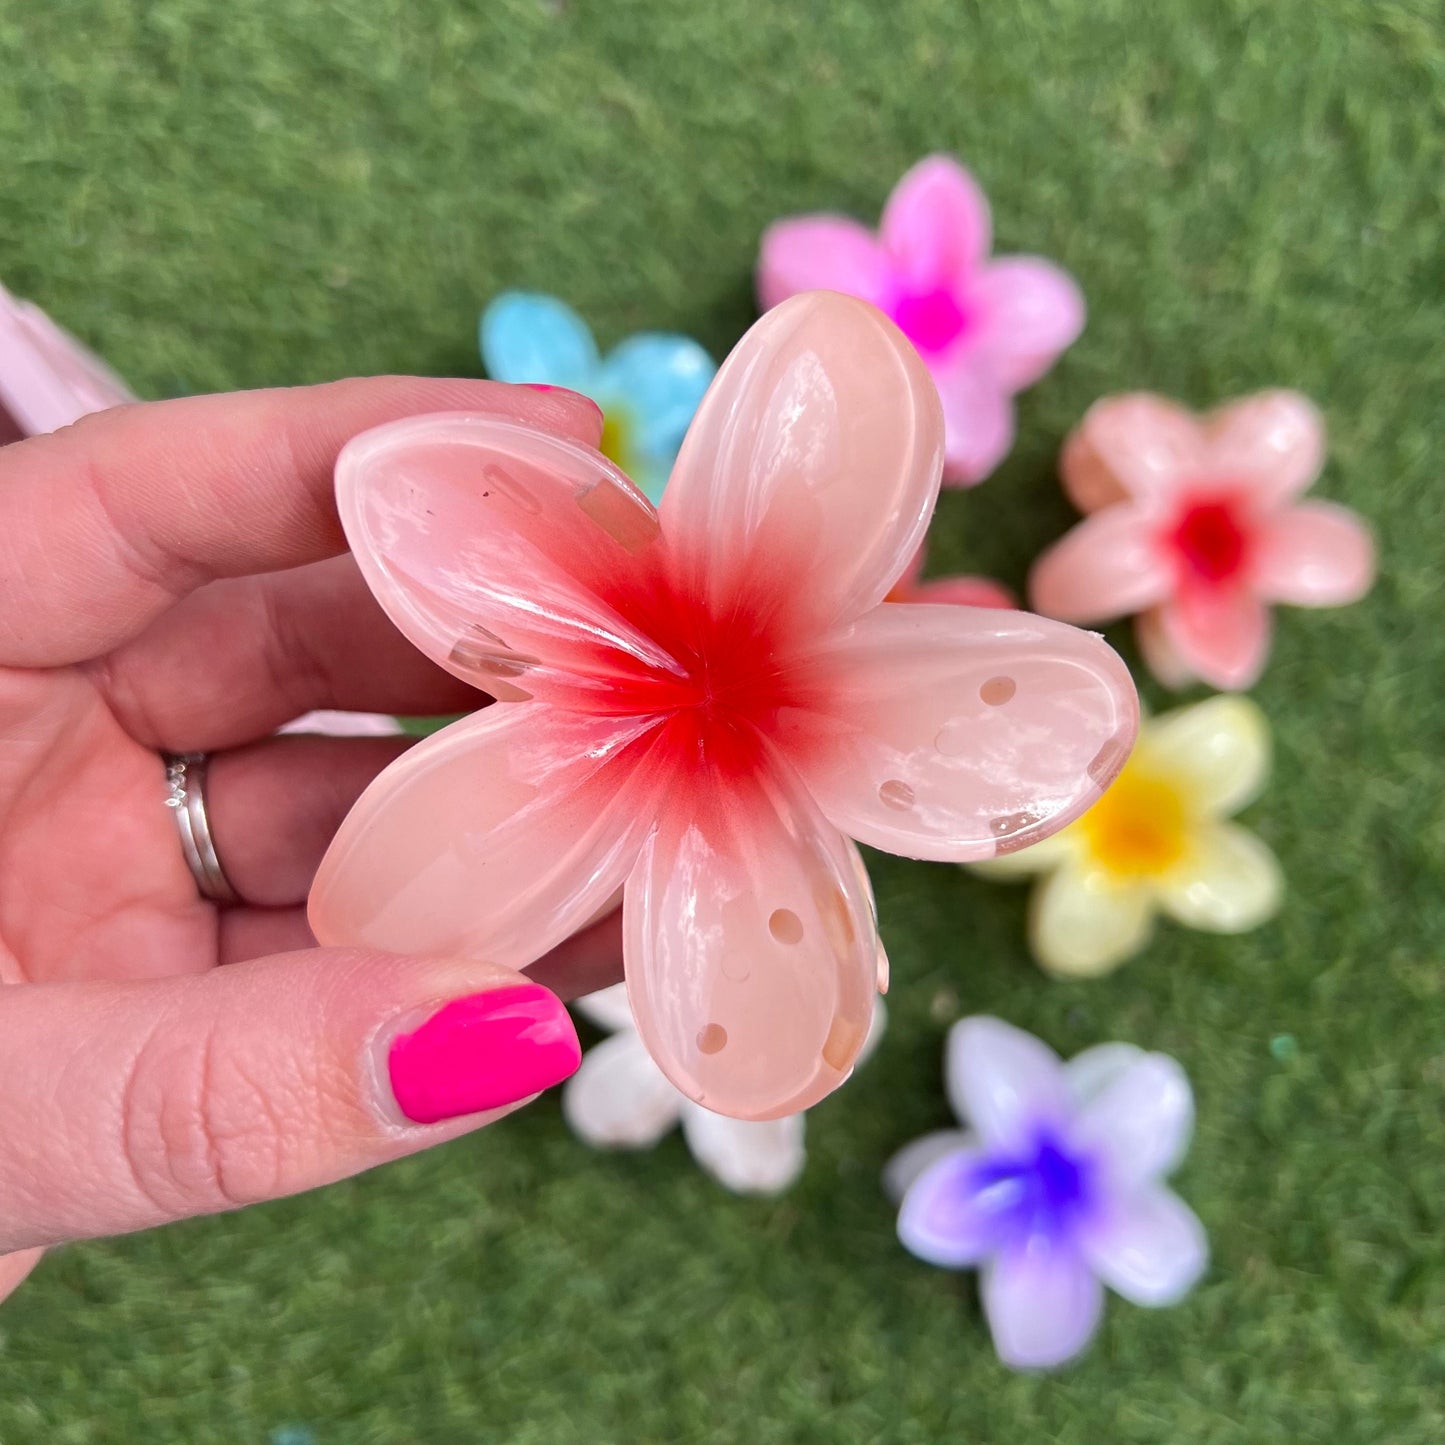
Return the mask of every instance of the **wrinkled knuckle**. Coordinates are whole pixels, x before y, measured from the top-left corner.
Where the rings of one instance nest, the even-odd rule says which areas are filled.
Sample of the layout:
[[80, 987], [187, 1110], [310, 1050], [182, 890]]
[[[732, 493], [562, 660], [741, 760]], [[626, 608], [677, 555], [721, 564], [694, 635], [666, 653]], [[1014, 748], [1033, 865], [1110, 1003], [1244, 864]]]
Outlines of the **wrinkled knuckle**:
[[221, 1211], [269, 1199], [281, 1191], [284, 1145], [279, 1122], [264, 1089], [226, 1058], [211, 1029], [178, 1044], [154, 1037], [137, 1053], [122, 1096], [120, 1115], [121, 1150], [135, 1190], [160, 1214], [177, 1218]]

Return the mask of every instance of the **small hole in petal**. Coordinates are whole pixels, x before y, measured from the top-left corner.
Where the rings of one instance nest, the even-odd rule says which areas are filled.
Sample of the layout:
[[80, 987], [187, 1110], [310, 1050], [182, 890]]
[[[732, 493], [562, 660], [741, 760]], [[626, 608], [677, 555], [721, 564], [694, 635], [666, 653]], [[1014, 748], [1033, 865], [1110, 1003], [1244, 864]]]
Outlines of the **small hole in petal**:
[[775, 940], [786, 945], [795, 945], [802, 940], [804, 932], [802, 922], [798, 915], [790, 909], [780, 908], [771, 913], [768, 923], [769, 931]]
[[980, 699], [989, 707], [997, 707], [1008, 703], [1015, 695], [1017, 688], [1015, 680], [1007, 676], [997, 676], [984, 681], [979, 690]]
[[900, 779], [891, 779], [886, 781], [879, 787], [878, 796], [885, 806], [898, 811], [905, 811], [912, 807], [916, 796], [910, 785]]
[[697, 1036], [697, 1044], [701, 1053], [709, 1055], [719, 1053], [727, 1044], [727, 1033], [724, 1027], [716, 1023], [707, 1023]]

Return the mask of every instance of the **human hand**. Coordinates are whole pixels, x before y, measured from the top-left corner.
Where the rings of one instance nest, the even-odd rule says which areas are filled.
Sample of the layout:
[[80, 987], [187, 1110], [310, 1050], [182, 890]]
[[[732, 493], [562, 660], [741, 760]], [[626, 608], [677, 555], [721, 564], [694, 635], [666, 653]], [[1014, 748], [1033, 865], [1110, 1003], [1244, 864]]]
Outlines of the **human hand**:
[[[347, 554], [331, 491], [336, 452], [357, 432], [406, 415], [459, 409], [503, 415], [596, 445], [602, 416], [585, 397], [486, 382], [380, 378], [119, 408], [0, 450], [0, 1189], [0, 1298], [16, 1285], [48, 1244], [134, 1230], [306, 1190], [466, 1133], [503, 1115], [576, 1068], [577, 1039], [560, 1001], [621, 976], [616, 920], [602, 920], [541, 961], [530, 978], [486, 963], [316, 948], [305, 922], [305, 895], [328, 841], [359, 792], [408, 745], [404, 738], [274, 737], [277, 727], [313, 708], [438, 715], [476, 708], [481, 696], [416, 653], [384, 617]], [[200, 897], [167, 806], [163, 753], [211, 752], [206, 807], [223, 868], [243, 903], [222, 909]]]

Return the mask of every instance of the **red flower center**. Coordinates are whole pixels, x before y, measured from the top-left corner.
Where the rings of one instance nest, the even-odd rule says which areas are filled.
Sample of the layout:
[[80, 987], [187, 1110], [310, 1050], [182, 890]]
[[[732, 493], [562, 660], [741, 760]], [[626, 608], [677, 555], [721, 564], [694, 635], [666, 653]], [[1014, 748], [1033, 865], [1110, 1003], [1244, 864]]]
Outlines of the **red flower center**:
[[972, 318], [953, 293], [945, 288], [939, 287], [928, 291], [902, 294], [893, 306], [893, 318], [898, 326], [921, 353], [936, 354], [948, 348], [970, 325]]
[[1241, 519], [1239, 504], [1232, 498], [1215, 497], [1190, 501], [1182, 508], [1168, 536], [1188, 576], [1194, 580], [1217, 584], [1237, 577], [1245, 567], [1249, 551], [1249, 534]]

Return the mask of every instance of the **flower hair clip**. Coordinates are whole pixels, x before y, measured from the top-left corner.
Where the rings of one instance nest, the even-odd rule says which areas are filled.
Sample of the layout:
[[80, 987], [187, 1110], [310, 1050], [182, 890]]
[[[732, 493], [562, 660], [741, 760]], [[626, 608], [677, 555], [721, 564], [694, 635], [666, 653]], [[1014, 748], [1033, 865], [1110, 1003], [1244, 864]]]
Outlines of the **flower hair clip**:
[[1242, 398], [1200, 418], [1162, 397], [1144, 394], [1110, 397], [1095, 404], [1064, 446], [1060, 467], [1064, 487], [1078, 508], [1089, 515], [1037, 560], [1030, 579], [1031, 603], [1044, 614], [1094, 626], [1135, 613], [1138, 643], [1152, 671], [1165, 686], [1179, 687], [1196, 678], [1222, 690], [1246, 690], [1258, 679], [1269, 653], [1271, 603], [1326, 608], [1364, 597], [1374, 578], [1374, 547], [1368, 530], [1356, 513], [1334, 503], [1297, 500], [1321, 471], [1325, 448], [1323, 419], [1301, 394], [1280, 390]]
[[849, 217], [825, 214], [791, 217], [772, 223], [761, 239], [756, 281], [760, 305], [766, 309], [801, 291], [823, 288], [854, 295], [879, 307], [892, 318], [921, 354], [941, 396], [946, 424], [945, 481], [970, 486], [986, 478], [1008, 454], [1014, 440], [1014, 395], [1037, 382], [1083, 331], [1085, 302], [1073, 280], [1053, 263], [1034, 256], [991, 256], [991, 217], [987, 199], [971, 173], [946, 154], [918, 161], [898, 182], [885, 205], [878, 234]]
[[899, 1205], [898, 1232], [904, 1247], [921, 1259], [944, 1268], [979, 1268], [984, 1309], [999, 1357], [1013, 1369], [1041, 1369], [1062, 1365], [1085, 1349], [1101, 1318], [1104, 1284], [1135, 1304], [1157, 1308], [1175, 1303], [1197, 1283], [1208, 1262], [1207, 1240], [1198, 1218], [1162, 1181], [1183, 1162], [1195, 1114], [1189, 1080], [1174, 1059], [1123, 1043], [1096, 1045], [1064, 1063], [1040, 1040], [993, 1017], [972, 1017], [955, 1024], [946, 1042], [945, 1069], [948, 1098], [964, 1129], [927, 1134], [901, 1150], [885, 1167], [884, 1187]]
[[499, 701], [416, 745], [372, 784], [340, 828], [311, 890], [310, 919], [320, 941], [474, 957], [522, 968], [606, 909], [622, 888], [626, 985], [639, 1036], [660, 1068], [686, 1096], [717, 1112], [761, 1120], [803, 1110], [844, 1081], [864, 1044], [885, 965], [862, 858], [850, 838], [913, 857], [966, 862], [1027, 846], [1079, 817], [1121, 769], [1137, 734], [1137, 699], [1124, 663], [1096, 636], [1018, 611], [883, 602], [920, 546], [938, 493], [944, 434], [937, 394], [914, 347], [870, 305], [829, 292], [796, 297], [756, 323], [720, 370], [688, 431], [658, 513], [618, 468], [588, 447], [490, 416], [444, 415], [398, 421], [354, 439], [337, 464], [339, 513], [360, 568], [395, 623], [427, 656]]

